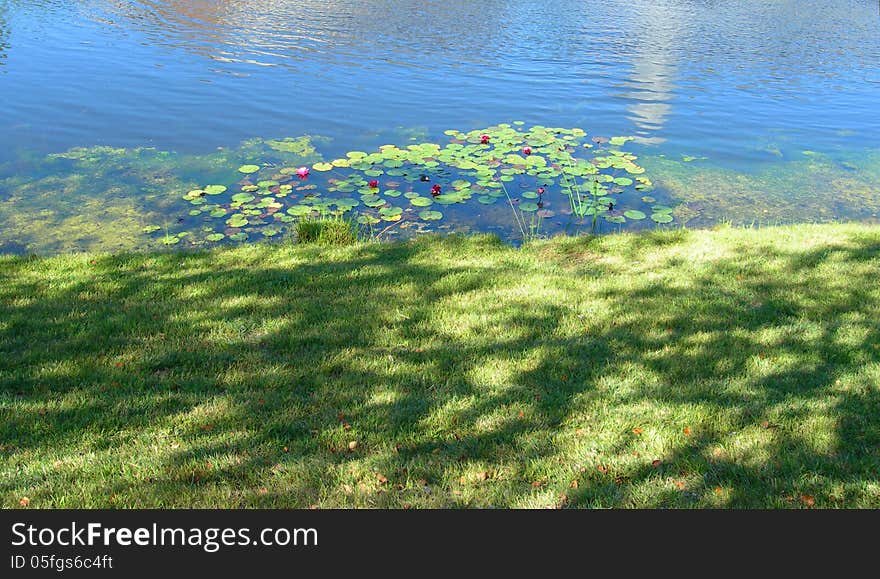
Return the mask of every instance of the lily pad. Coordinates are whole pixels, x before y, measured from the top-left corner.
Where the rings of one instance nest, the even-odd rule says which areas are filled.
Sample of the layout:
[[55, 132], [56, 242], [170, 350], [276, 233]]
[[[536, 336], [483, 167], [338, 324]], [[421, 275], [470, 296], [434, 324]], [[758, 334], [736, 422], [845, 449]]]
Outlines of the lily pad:
[[233, 241], [239, 242], [243, 242], [248, 240], [248, 234], [244, 232], [239, 232], [229, 236], [229, 239]]
[[239, 193], [231, 196], [231, 201], [235, 203], [247, 203], [254, 200], [255, 196], [250, 193]]
[[307, 215], [311, 213], [313, 209], [306, 205], [297, 204], [299, 205], [294, 205], [288, 208], [286, 212], [290, 215], [295, 216], [303, 216]]
[[221, 233], [213, 233], [206, 236], [205, 239], [210, 242], [216, 242], [221, 240], [225, 238], [225, 234]]
[[257, 165], [243, 165], [237, 170], [244, 174], [250, 174], [258, 172], [261, 168]]
[[533, 212], [538, 211], [539, 207], [536, 203], [530, 202], [526, 202], [524, 203], [520, 203], [519, 206], [520, 210], [526, 212]]
[[231, 217], [226, 221], [226, 225], [231, 228], [240, 228], [246, 226], [248, 223], [247, 219], [241, 214], [236, 214]]
[[624, 216], [629, 219], [636, 220], [642, 220], [647, 217], [645, 213], [641, 211], [635, 210], [628, 210], [624, 212]]
[[443, 215], [441, 211], [428, 210], [424, 210], [418, 213], [420, 218], [426, 221], [431, 221], [438, 220], [442, 219]]
[[162, 228], [161, 226], [151, 225], [147, 226], [146, 226], [142, 229], [143, 233], [149, 234], [161, 230]]
[[209, 195], [216, 195], [224, 193], [227, 189], [227, 187], [222, 185], [209, 185], [204, 188], [205, 193]]
[[432, 205], [434, 201], [431, 198], [421, 196], [410, 199], [410, 203], [415, 206], [420, 207], [426, 207]]
[[313, 165], [313, 169], [320, 172], [324, 172], [332, 170], [333, 166], [331, 163], [320, 162]]
[[650, 216], [652, 220], [658, 223], [668, 223], [673, 221], [673, 218], [671, 214], [666, 212], [661, 213], [655, 213]]
[[371, 194], [367, 194], [369, 195], [364, 195], [361, 199], [366, 206], [371, 207], [380, 207], [386, 204], [387, 202], [386, 200], [377, 195]]

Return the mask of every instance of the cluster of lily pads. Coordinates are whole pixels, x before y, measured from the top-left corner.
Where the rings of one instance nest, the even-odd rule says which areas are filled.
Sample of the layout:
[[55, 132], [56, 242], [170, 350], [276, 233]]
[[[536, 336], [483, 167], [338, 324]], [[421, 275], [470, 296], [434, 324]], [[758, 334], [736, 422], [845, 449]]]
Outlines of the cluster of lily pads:
[[[444, 209], [466, 204], [473, 199], [482, 206], [502, 202], [515, 212], [536, 213], [542, 217], [569, 215], [575, 220], [598, 219], [617, 224], [649, 218], [658, 223], [673, 222], [672, 207], [655, 204], [657, 199], [645, 194], [653, 185], [632, 153], [622, 150], [630, 137], [589, 137], [584, 130], [535, 126], [526, 129], [521, 121], [467, 132], [447, 130], [448, 143], [423, 143], [404, 146], [384, 145], [371, 152], [351, 150], [343, 157], [315, 162], [305, 166], [284, 166], [252, 159], [239, 167], [237, 183], [209, 184], [189, 191], [182, 197], [192, 205], [189, 216], [200, 218], [204, 241], [244, 241], [256, 235], [274, 237], [285, 233], [297, 219], [350, 215], [365, 227], [387, 222], [389, 227], [398, 222], [417, 223], [421, 231], [429, 229], [428, 224], [444, 219]], [[165, 244], [177, 244], [188, 232], [171, 235], [166, 232], [162, 240]], [[621, 196], [631, 188], [640, 194]], [[160, 229], [151, 225], [145, 232], [154, 233]]]

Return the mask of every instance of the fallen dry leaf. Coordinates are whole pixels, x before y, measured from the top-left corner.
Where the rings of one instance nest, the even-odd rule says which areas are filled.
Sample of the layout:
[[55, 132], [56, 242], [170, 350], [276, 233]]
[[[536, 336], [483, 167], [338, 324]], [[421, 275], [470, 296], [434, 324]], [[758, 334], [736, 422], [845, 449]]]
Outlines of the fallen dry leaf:
[[609, 469], [607, 466], [601, 464], [597, 466], [597, 468], [600, 472], [604, 474], [608, 473]]
[[805, 506], [809, 507], [813, 507], [815, 504], [815, 498], [812, 496], [807, 494], [803, 494], [802, 496], [801, 494], [801, 501]]
[[348, 447], [350, 451], [354, 451], [358, 446], [358, 442], [353, 440], [348, 443]]
[[267, 495], [268, 493], [268, 489], [265, 487], [263, 487], [258, 490], [258, 494], [261, 495]]
[[683, 433], [687, 436], [689, 436], [691, 434], [691, 430], [689, 427], [685, 427], [684, 429], [683, 427]]
[[713, 456], [718, 457], [722, 456], [723, 452], [723, 451], [720, 447], [716, 447], [712, 452]]
[[651, 465], [655, 468], [657, 468], [661, 466], [662, 465], [662, 461], [658, 459], [656, 459], [652, 461]]
[[285, 453], [289, 453], [289, 448], [286, 446], [285, 445], [282, 449], [282, 452]]
[[488, 472], [484, 471], [483, 471], [477, 474], [477, 476], [478, 480], [483, 481], [488, 480], [489, 476]]
[[713, 489], [716, 494], [720, 494], [724, 491], [723, 490], [721, 486], [717, 486]]
[[679, 480], [674, 482], [675, 486], [679, 489], [682, 490], [686, 487], [686, 483], [685, 483], [682, 481]]
[[383, 474], [379, 473], [377, 473], [377, 479], [380, 484], [384, 484], [388, 482], [388, 480]]
[[531, 483], [532, 486], [537, 488], [542, 486], [545, 484], [544, 481], [540, 480], [536, 480]]
[[638, 427], [632, 430], [633, 433], [637, 435], [641, 435], [643, 433], [643, 429]]
[[29, 497], [24, 496], [26, 497], [22, 497], [19, 501], [19, 505], [22, 507], [28, 507], [30, 503], [30, 501]]
[[571, 489], [576, 489], [579, 487], [579, 483], [577, 479], [571, 481], [570, 485], [569, 485]]

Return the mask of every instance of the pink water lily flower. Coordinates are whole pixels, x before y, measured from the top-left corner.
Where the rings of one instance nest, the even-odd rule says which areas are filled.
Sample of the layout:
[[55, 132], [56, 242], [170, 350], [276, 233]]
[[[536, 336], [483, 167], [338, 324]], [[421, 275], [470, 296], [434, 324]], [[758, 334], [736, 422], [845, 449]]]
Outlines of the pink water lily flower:
[[537, 189], [537, 193], [540, 195], [542, 195], [545, 193], [545, 189], [544, 187], [540, 187]]
[[488, 134], [484, 134], [480, 137], [482, 145], [483, 144], [488, 144], [490, 140], [490, 136]]
[[531, 147], [527, 146], [522, 149], [523, 154], [529, 156], [527, 155], [531, 155], [532, 151]]
[[368, 184], [370, 188], [378, 188], [379, 185], [378, 180], [370, 180]]
[[309, 175], [310, 174], [310, 170], [306, 167], [300, 167], [297, 171], [297, 175], [301, 180], [305, 180]]

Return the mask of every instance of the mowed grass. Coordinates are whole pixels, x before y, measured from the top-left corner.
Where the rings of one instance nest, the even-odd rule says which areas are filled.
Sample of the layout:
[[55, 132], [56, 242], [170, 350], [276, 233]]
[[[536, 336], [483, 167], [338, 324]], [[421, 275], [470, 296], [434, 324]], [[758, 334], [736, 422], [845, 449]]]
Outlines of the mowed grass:
[[552, 239], [515, 250], [489, 237], [424, 238], [412, 242], [336, 248], [262, 244], [205, 252], [0, 259], [0, 501], [11, 508], [28, 496], [30, 507], [767, 507], [880, 507], [880, 227], [823, 225]]

